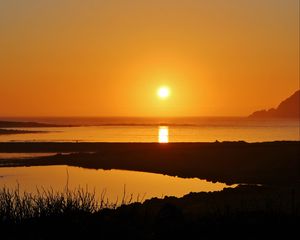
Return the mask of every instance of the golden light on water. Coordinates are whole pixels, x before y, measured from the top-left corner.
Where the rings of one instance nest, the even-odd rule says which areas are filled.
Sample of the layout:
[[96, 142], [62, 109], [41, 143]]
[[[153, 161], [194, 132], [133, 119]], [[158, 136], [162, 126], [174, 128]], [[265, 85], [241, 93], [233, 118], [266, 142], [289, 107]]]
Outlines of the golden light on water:
[[161, 143], [168, 143], [169, 141], [169, 130], [167, 126], [160, 126], [158, 132], [158, 142]]

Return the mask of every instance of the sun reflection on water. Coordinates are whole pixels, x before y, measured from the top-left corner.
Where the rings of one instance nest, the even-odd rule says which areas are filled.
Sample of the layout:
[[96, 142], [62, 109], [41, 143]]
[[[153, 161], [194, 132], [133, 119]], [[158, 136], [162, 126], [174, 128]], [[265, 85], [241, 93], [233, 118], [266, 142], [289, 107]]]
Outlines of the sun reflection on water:
[[158, 142], [161, 143], [168, 143], [169, 141], [169, 128], [166, 126], [159, 126], [158, 133]]

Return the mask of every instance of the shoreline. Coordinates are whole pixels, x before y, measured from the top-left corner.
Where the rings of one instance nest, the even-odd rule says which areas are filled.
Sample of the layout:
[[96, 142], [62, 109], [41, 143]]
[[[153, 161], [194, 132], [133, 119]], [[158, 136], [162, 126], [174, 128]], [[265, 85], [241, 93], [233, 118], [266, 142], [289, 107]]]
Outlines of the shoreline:
[[[35, 142], [0, 143], [0, 152], [25, 152], [35, 152], [37, 153], [48, 152], [59, 153], [54, 156], [22, 159], [1, 159], [1, 167], [64, 165], [95, 169], [114, 169], [140, 171], [163, 174], [187, 178], [199, 178], [214, 182], [223, 182], [229, 185], [236, 184], [292, 185], [291, 184], [300, 184], [300, 141], [265, 142], [261, 143], [248, 143], [240, 141], [236, 142], [196, 143], [170, 143], [166, 144], [152, 143], [48, 143]], [[70, 154], [64, 155], [61, 152]]]
[[[249, 231], [249, 239], [290, 239], [298, 234], [300, 188], [286, 187], [282, 188], [278, 187], [239, 186], [233, 189], [227, 188], [221, 191], [193, 193], [188, 194], [180, 198], [172, 197], [166, 197], [162, 199], [154, 198], [141, 202], [129, 203], [125, 201], [119, 208], [113, 204], [109, 207], [109, 203], [102, 199], [97, 203], [93, 195], [85, 192], [53, 192], [42, 193], [36, 197], [32, 195], [21, 196], [18, 191], [10, 192], [4, 188], [0, 193], [3, 197], [0, 210], [6, 210], [11, 202], [17, 206], [3, 216], [0, 222], [1, 236], [11, 239], [93, 239], [95, 235], [104, 238], [141, 239], [193, 239], [198, 236], [204, 239], [219, 239], [223, 238], [240, 239], [245, 233]], [[35, 201], [39, 199], [39, 209], [35, 205]]]
[[[200, 143], [170, 143], [166, 144], [152, 143], [40, 143], [36, 142], [10, 143], [0, 143], [0, 152], [47, 152], [58, 153], [68, 152], [69, 155], [57, 154], [51, 157], [41, 157], [28, 159], [0, 160], [1, 164], [6, 162], [13, 165], [0, 167], [65, 165], [97, 169], [119, 169], [151, 172], [184, 177], [196, 177], [212, 181], [224, 182], [228, 184], [239, 182], [243, 183], [234, 188], [225, 188], [221, 191], [209, 192], [192, 192], [181, 197], [152, 198], [143, 202], [125, 202], [121, 206], [109, 208], [109, 202], [102, 200], [96, 202], [92, 195], [84, 192], [47, 192], [37, 198], [30, 194], [23, 198], [16, 192], [0, 191], [2, 201], [0, 211], [3, 217], [0, 222], [1, 236], [14, 239], [81, 239], [92, 238], [96, 235], [106, 238], [141, 239], [191, 239], [198, 236], [204, 239], [217, 239], [224, 238], [239, 239], [249, 231], [249, 239], [290, 238], [298, 233], [300, 197], [300, 141], [280, 142], [248, 143], [244, 142]], [[18, 207], [9, 212], [5, 211], [11, 203]], [[40, 205], [36, 208], [36, 199]]]

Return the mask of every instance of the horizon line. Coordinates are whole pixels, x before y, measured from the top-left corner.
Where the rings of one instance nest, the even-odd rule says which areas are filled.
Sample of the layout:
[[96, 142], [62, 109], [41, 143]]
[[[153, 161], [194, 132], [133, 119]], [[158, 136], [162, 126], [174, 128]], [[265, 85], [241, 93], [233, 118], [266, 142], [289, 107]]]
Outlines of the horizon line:
[[224, 118], [231, 117], [242, 118], [250, 116], [248, 115], [201, 115], [181, 116], [124, 116], [116, 115], [108, 116], [82, 115], [84, 116], [76, 115], [72, 115], [66, 116], [60, 115], [62, 116], [57, 115], [37, 116], [22, 116], [18, 115], [20, 116], [0, 116], [0, 120], [2, 117], [3, 119], [12, 118], [198, 118], [207, 117], [205, 118], [215, 117]]

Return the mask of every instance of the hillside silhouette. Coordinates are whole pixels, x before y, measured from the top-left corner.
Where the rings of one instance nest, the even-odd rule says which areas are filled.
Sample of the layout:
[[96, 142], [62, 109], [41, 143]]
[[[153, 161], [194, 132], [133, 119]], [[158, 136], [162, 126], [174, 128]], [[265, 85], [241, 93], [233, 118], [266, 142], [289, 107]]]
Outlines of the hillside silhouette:
[[280, 103], [276, 109], [272, 108], [268, 110], [263, 110], [257, 111], [251, 114], [249, 117], [256, 118], [296, 118], [300, 119], [300, 90], [298, 90], [291, 96]]
[[0, 121], [0, 128], [24, 128], [31, 127], [29, 128], [37, 127], [35, 128], [44, 127], [63, 127], [64, 125], [49, 124], [45, 123], [29, 122], [25, 122], [7, 121]]

